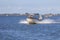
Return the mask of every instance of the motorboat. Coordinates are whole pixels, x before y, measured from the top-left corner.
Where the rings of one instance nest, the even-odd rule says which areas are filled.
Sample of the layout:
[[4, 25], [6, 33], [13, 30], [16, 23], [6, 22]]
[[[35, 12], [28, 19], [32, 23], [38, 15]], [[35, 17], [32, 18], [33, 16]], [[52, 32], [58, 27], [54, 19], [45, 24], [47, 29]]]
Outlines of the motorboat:
[[42, 19], [41, 15], [39, 18], [39, 19], [34, 18], [31, 16], [30, 16], [26, 19], [29, 24], [37, 24], [37, 21], [41, 21]]
[[35, 19], [29, 18], [27, 18], [27, 22], [30, 24], [36, 24], [36, 23]]

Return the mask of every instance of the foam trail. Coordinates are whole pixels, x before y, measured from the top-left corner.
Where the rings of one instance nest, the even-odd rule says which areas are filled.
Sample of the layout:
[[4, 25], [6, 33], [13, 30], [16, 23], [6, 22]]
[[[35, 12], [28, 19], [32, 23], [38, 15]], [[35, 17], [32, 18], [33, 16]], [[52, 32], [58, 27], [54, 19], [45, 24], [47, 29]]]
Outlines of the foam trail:
[[18, 23], [27, 24], [29, 23], [25, 20], [22, 20]]
[[37, 21], [38, 25], [39, 23], [42, 24], [49, 24], [55, 22], [54, 20], [49, 19], [45, 19], [41, 21]]
[[[60, 23], [60, 22], [55, 22], [55, 20], [49, 19], [45, 19], [41, 21], [36, 20], [35, 22], [38, 24], [47, 24], [56, 23]], [[25, 20], [22, 20], [18, 23], [26, 24], [30, 24]]]

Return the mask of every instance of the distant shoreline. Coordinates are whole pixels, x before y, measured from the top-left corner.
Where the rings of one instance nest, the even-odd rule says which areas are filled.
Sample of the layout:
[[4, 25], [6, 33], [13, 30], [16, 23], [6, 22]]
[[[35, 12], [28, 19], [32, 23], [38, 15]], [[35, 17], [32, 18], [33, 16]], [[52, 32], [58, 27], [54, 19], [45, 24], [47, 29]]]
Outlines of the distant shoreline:
[[[0, 14], [0, 16], [23, 16], [34, 15], [41, 15], [37, 13], [33, 14], [26, 13], [24, 14]], [[60, 16], [60, 14], [54, 14], [50, 13], [48, 14], [44, 14], [41, 16]]]

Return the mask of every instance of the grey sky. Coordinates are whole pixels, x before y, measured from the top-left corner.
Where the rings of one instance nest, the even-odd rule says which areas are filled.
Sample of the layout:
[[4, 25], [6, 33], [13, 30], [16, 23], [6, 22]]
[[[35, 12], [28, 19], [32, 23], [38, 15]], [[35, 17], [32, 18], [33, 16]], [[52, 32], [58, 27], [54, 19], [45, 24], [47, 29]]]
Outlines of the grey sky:
[[47, 13], [51, 13], [49, 12], [54, 13], [60, 13], [60, 0], [0, 0], [0, 13], [23, 13], [27, 12], [32, 13], [42, 13], [40, 14]]

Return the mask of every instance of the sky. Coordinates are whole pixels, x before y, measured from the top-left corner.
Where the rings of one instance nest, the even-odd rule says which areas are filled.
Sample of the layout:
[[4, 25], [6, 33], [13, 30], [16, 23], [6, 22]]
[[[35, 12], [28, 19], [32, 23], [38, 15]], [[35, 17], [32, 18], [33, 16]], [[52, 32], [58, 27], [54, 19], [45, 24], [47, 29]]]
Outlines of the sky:
[[0, 13], [38, 13], [42, 14], [49, 13], [60, 13], [60, 0], [0, 0]]

